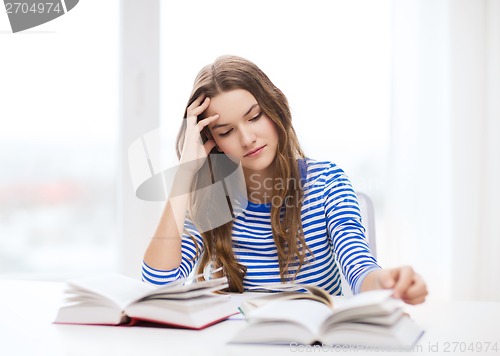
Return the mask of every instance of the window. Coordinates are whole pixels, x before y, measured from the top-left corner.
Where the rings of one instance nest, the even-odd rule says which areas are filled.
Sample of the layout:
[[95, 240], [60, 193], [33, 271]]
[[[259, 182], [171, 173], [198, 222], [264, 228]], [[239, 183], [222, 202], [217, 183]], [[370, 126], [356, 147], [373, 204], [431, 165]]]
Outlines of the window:
[[[2, 51], [0, 71], [1, 82], [0, 93], [2, 100], [0, 113], [0, 274], [21, 277], [65, 278], [71, 275], [95, 272], [113, 267], [117, 258], [115, 245], [116, 152], [118, 124], [118, 33], [119, 1], [85, 1], [78, 4], [71, 12], [42, 26], [16, 34], [3, 34], [1, 40]], [[8, 23], [0, 22], [1, 30], [10, 30]]]

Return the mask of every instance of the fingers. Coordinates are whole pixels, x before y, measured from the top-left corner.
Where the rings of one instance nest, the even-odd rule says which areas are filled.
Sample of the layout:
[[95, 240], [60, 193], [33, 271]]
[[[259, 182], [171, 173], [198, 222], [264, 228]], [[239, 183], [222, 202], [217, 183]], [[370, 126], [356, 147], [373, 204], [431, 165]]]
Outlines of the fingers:
[[203, 94], [199, 96], [188, 106], [187, 110], [188, 116], [192, 116], [190, 115], [189, 115], [192, 110], [201, 105], [201, 104], [206, 98], [205, 94]]
[[214, 115], [201, 120], [197, 123], [198, 128], [199, 126], [200, 131], [211, 123], [217, 120], [220, 116], [217, 114]]
[[197, 126], [195, 127], [197, 127], [199, 132], [200, 132], [211, 123], [215, 121], [219, 118], [218, 114], [211, 116], [201, 120], [199, 122], [195, 122], [197, 121], [197, 117], [195, 116], [190, 116], [186, 118], [189, 127]]
[[209, 97], [205, 97], [205, 95], [203, 95], [199, 97], [188, 107], [187, 111], [187, 115], [190, 116], [197, 116], [203, 113], [208, 107], [210, 103], [210, 99]]
[[393, 289], [393, 297], [400, 298], [405, 302], [409, 304], [418, 304], [424, 302], [426, 297], [428, 294], [427, 288], [425, 283], [421, 276], [414, 272], [414, 270], [409, 266], [400, 267], [391, 269], [384, 269], [373, 272], [366, 277], [368, 278], [372, 273], [374, 282], [373, 287], [367, 289]]
[[189, 126], [192, 127], [196, 125], [198, 128], [199, 133], [207, 126], [212, 122], [218, 119], [220, 117], [217, 114], [203, 119], [197, 122], [199, 116], [209, 107], [210, 103], [210, 98], [203, 94], [194, 100], [191, 104], [187, 109], [187, 117], [186, 119]]
[[425, 283], [419, 274], [414, 274], [413, 282], [411, 286], [410, 286], [402, 297], [403, 301], [409, 304], [418, 304], [423, 302], [428, 294], [427, 288]]
[[391, 270], [391, 274], [396, 282], [394, 289], [394, 294], [393, 294], [395, 298], [401, 298], [406, 292], [413, 283], [414, 272], [412, 268], [408, 266], [397, 268]]
[[[200, 134], [203, 129], [207, 127], [211, 123], [215, 121], [219, 118], [218, 114], [211, 116], [201, 120], [197, 123], [197, 116], [190, 116], [186, 118], [187, 122], [188, 132], [191, 132], [191, 135], [195, 135], [198, 139], [198, 140], [201, 145], [201, 138]], [[207, 156], [216, 145], [216, 143], [211, 134], [207, 130], [206, 134], [207, 140], [203, 145], [206, 154]]]
[[377, 285], [377, 288], [385, 289], [389, 289], [393, 288], [395, 284], [395, 280], [390, 271], [384, 270], [382, 270], [379, 277]]

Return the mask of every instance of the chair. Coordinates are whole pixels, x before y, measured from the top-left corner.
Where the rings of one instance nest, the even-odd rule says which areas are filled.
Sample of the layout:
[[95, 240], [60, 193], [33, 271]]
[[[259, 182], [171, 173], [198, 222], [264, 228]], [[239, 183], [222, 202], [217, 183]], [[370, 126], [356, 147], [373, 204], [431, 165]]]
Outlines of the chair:
[[[370, 248], [372, 254], [375, 258], [377, 257], [376, 250], [375, 217], [374, 214], [374, 207], [372, 201], [368, 195], [364, 193], [360, 192], [356, 192], [356, 193], [360, 208], [362, 220], [362, 223], [365, 229], [365, 237], [367, 241]], [[353, 294], [350, 286], [341, 271], [341, 276], [342, 288], [343, 294], [347, 296]]]

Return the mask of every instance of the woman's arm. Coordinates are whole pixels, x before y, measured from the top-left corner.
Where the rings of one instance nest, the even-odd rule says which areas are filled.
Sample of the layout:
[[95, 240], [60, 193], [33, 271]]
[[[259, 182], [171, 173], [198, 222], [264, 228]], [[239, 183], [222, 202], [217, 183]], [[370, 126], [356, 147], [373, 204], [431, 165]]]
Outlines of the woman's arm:
[[333, 165], [326, 175], [325, 198], [325, 207], [330, 233], [333, 239], [334, 248], [345, 275], [355, 293], [377, 289], [394, 289], [394, 297], [400, 298], [407, 303], [412, 304], [422, 303], [428, 293], [425, 283], [419, 275], [415, 273], [411, 267], [407, 266], [390, 269], [381, 269], [370, 252], [364, 236], [359, 207], [355, 193], [345, 173], [339, 168]]
[[356, 195], [348, 178], [342, 169], [332, 163], [331, 162], [322, 175], [324, 178], [324, 189], [323, 193], [325, 213], [328, 231], [333, 244], [333, 248], [338, 262], [346, 279], [351, 287], [354, 293], [358, 293], [364, 276], [371, 270], [377, 270], [381, 268], [371, 253], [364, 234], [364, 228], [361, 222], [361, 216], [359, 206]]
[[212, 122], [217, 120], [219, 116], [215, 115], [202, 119], [198, 123], [198, 116], [206, 110], [210, 103], [210, 99], [202, 95], [195, 100], [187, 109], [186, 126], [184, 134], [184, 141], [178, 169], [168, 200], [155, 233], [152, 238], [146, 250], [144, 257], [144, 263], [149, 267], [155, 270], [168, 270], [179, 267], [182, 260], [182, 244], [181, 240], [185, 222], [186, 214], [191, 187], [195, 175], [205, 162], [208, 154], [216, 144], [212, 139], [202, 142], [200, 132]]
[[[146, 250], [144, 257], [144, 261], [149, 267], [160, 270], [167, 270], [179, 267], [181, 260], [181, 238], [184, 228], [185, 218], [189, 196], [189, 193], [182, 194], [171, 194], [171, 196], [178, 195], [173, 199], [169, 198], [163, 212], [157, 228]], [[189, 192], [193, 178], [191, 174], [180, 171], [175, 176], [173, 187], [173, 192]]]

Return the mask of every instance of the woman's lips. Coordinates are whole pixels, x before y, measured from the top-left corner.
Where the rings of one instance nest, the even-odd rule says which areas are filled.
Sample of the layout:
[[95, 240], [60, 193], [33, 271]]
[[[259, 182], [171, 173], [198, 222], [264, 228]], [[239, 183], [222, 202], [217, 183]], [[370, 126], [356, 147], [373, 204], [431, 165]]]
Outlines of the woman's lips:
[[254, 157], [259, 155], [263, 150], [265, 146], [263, 146], [254, 151], [244, 156], [247, 157]]

